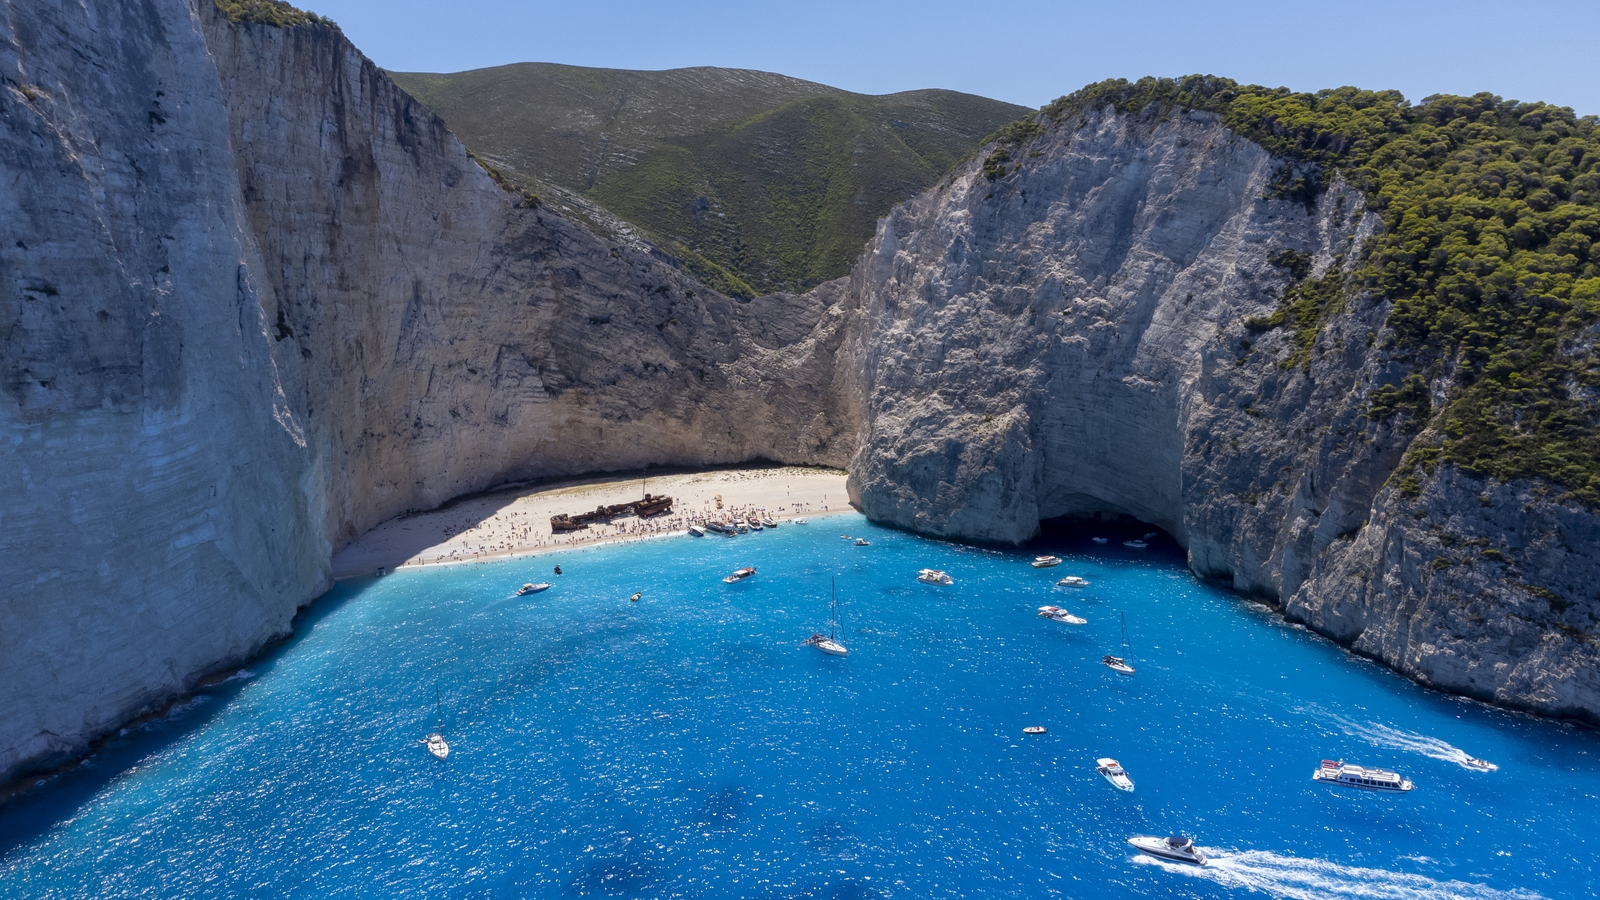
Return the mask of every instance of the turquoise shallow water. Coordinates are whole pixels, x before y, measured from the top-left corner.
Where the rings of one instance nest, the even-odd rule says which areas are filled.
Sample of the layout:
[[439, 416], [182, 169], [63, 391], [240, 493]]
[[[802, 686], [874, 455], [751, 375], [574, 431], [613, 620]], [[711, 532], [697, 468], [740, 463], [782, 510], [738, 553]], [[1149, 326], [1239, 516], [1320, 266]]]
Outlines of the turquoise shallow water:
[[[1140, 551], [1063, 542], [1064, 566], [1033, 571], [1025, 553], [963, 547], [876, 528], [853, 514], [739, 538], [680, 538], [345, 583], [304, 617], [293, 642], [165, 719], [132, 730], [86, 764], [0, 809], [0, 895], [8, 897], [809, 897], [1179, 897], [1576, 898], [1600, 895], [1592, 832], [1600, 818], [1600, 735], [1430, 693], [1189, 575], [1170, 544]], [[1418, 783], [1406, 797], [1348, 793], [1310, 781], [1323, 756], [1397, 769]], [[1140, 858], [1123, 842], [1131, 833], [1191, 832], [1215, 859], [1203, 870]], [[827, 620], [829, 577], [837, 577], [850, 657], [838, 660], [796, 645]], [[1098, 663], [1119, 642], [1118, 612], [1126, 610], [1137, 677], [1121, 678]], [[436, 684], [453, 755], [434, 761], [418, 742], [433, 725]], [[1118, 757], [1138, 786], [1121, 795], [1094, 773], [1095, 757]], [[522, 581], [543, 580], [556, 560], [567, 572], [548, 593], [512, 598]], [[1040, 604], [1061, 604], [1090, 621], [1078, 628], [1035, 617]], [[923, 565], [949, 570], [957, 584], [939, 589], [913, 581]], [[719, 578], [741, 564], [760, 567], [756, 579], [728, 587]], [[1499, 763], [1489, 775], [1462, 768], [1466, 753]], [[1053, 588], [1065, 573], [1089, 578], [1087, 590]], [[839, 540], [841, 531], [871, 538], [867, 549]]]

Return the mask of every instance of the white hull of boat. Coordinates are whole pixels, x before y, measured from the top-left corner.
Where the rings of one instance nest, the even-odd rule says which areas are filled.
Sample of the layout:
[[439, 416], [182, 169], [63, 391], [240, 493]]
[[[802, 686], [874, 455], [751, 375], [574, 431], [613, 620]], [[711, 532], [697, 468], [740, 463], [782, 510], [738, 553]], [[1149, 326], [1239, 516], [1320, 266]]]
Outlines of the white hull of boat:
[[1128, 843], [1142, 852], [1167, 860], [1202, 866], [1206, 864], [1205, 854], [1197, 848], [1193, 847], [1192, 841], [1187, 841], [1174, 846], [1172, 840], [1149, 836], [1136, 836], [1128, 839]]

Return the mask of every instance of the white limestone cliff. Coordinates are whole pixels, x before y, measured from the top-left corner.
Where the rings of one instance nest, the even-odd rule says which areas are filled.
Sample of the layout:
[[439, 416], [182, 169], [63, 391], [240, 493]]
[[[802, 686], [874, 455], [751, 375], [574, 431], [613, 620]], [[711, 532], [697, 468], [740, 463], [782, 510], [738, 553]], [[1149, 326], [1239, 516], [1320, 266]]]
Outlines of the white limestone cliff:
[[295, 611], [326, 589], [331, 552], [382, 520], [508, 481], [663, 464], [710, 464], [762, 458], [841, 465], [854, 447], [854, 413], [835, 401], [836, 354], [849, 315], [836, 290], [738, 303], [706, 289], [633, 246], [616, 246], [497, 187], [434, 116], [395, 87], [332, 27], [230, 24], [208, 0], [99, 1], [65, 6], [8, 2], [0, 19], [0, 170], [10, 188], [0, 193], [0, 334], [6, 382], [0, 418], [8, 458], [0, 473], [4, 597], [0, 597], [0, 778], [71, 755], [105, 731], [189, 688], [206, 672], [241, 661], [287, 630]]
[[1281, 606], [1286, 614], [1427, 684], [1542, 713], [1600, 719], [1600, 600], [1589, 586], [1600, 571], [1600, 522], [1591, 511], [1545, 499], [1536, 485], [1488, 485], [1445, 466], [1431, 476], [1414, 502], [1385, 486], [1414, 435], [1403, 424], [1364, 418], [1369, 392], [1404, 375], [1384, 351], [1386, 302], [1358, 296], [1319, 333], [1309, 366], [1286, 365], [1288, 330], [1251, 333], [1243, 320], [1272, 313], [1289, 277], [1269, 262], [1282, 249], [1311, 255], [1318, 273], [1353, 259], [1378, 223], [1357, 194], [1336, 182], [1311, 209], [1267, 194], [1280, 161], [1204, 112], [1129, 115], [1090, 111], [1013, 152], [1018, 165], [991, 181], [977, 163], [886, 217], [852, 276], [851, 289], [867, 322], [860, 334], [866, 431], [850, 470], [851, 497], [874, 519], [927, 533], [1015, 544], [1036, 535], [1041, 519], [1114, 512], [1157, 524], [1185, 546], [1193, 570]]

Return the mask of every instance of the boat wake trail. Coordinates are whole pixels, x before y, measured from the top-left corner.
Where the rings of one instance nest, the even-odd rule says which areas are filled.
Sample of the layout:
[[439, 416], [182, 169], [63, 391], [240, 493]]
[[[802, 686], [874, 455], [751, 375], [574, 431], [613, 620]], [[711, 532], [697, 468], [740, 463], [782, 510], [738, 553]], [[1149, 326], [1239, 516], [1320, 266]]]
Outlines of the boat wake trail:
[[1363, 740], [1376, 747], [1417, 753], [1439, 760], [1456, 764], [1469, 769], [1475, 768], [1469, 763], [1473, 758], [1466, 752], [1442, 740], [1374, 723], [1361, 723], [1336, 715], [1331, 717], [1346, 734]]
[[1484, 885], [1458, 881], [1440, 881], [1420, 875], [1342, 865], [1322, 860], [1296, 858], [1265, 851], [1214, 851], [1207, 847], [1208, 863], [1202, 867], [1170, 862], [1143, 855], [1136, 857], [1137, 862], [1212, 882], [1231, 889], [1246, 888], [1280, 900], [1329, 900], [1333, 898], [1361, 898], [1365, 900], [1543, 900], [1542, 895], [1524, 890], [1503, 891]]

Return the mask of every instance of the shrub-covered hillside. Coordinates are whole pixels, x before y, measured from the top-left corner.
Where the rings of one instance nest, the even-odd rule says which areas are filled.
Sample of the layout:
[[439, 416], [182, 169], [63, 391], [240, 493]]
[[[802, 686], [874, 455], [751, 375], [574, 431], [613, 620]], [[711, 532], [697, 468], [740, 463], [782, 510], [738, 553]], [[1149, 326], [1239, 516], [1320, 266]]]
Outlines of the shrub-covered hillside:
[[[1248, 323], [1254, 329], [1292, 328], [1291, 352], [1280, 364], [1291, 367], [1309, 364], [1321, 325], [1357, 293], [1391, 298], [1391, 341], [1412, 372], [1400, 385], [1376, 391], [1368, 415], [1428, 431], [1411, 449], [1400, 486], [1414, 488], [1416, 466], [1430, 468], [1442, 460], [1495, 479], [1535, 477], [1590, 505], [1600, 505], [1600, 359], [1594, 351], [1600, 323], [1600, 123], [1566, 108], [1504, 100], [1490, 94], [1432, 97], [1412, 106], [1398, 92], [1343, 88], [1310, 94], [1246, 85], [1215, 77], [1194, 77], [1103, 82], [1064, 97], [999, 133], [985, 151], [985, 173], [998, 180], [1028, 161], [1020, 146], [1047, 128], [1071, 127], [1083, 112], [1108, 106], [1158, 117], [1177, 107], [1214, 111], [1228, 126], [1287, 160], [1275, 179], [1275, 192], [1312, 205], [1336, 174], [1360, 187], [1385, 224], [1351, 274], [1313, 277], [1307, 261], [1287, 252], [1278, 259], [1293, 281], [1275, 315]], [[1434, 405], [1437, 386], [1445, 386], [1445, 401]]]
[[928, 90], [872, 97], [770, 73], [706, 67], [651, 72], [528, 63], [451, 74], [389, 73], [396, 83], [434, 110], [489, 165], [554, 201], [547, 185], [575, 192], [645, 231], [703, 281], [728, 293], [744, 296], [781, 289], [803, 290], [847, 272], [882, 214], [927, 188], [996, 128], [1027, 111], [1024, 107], [950, 91]]

